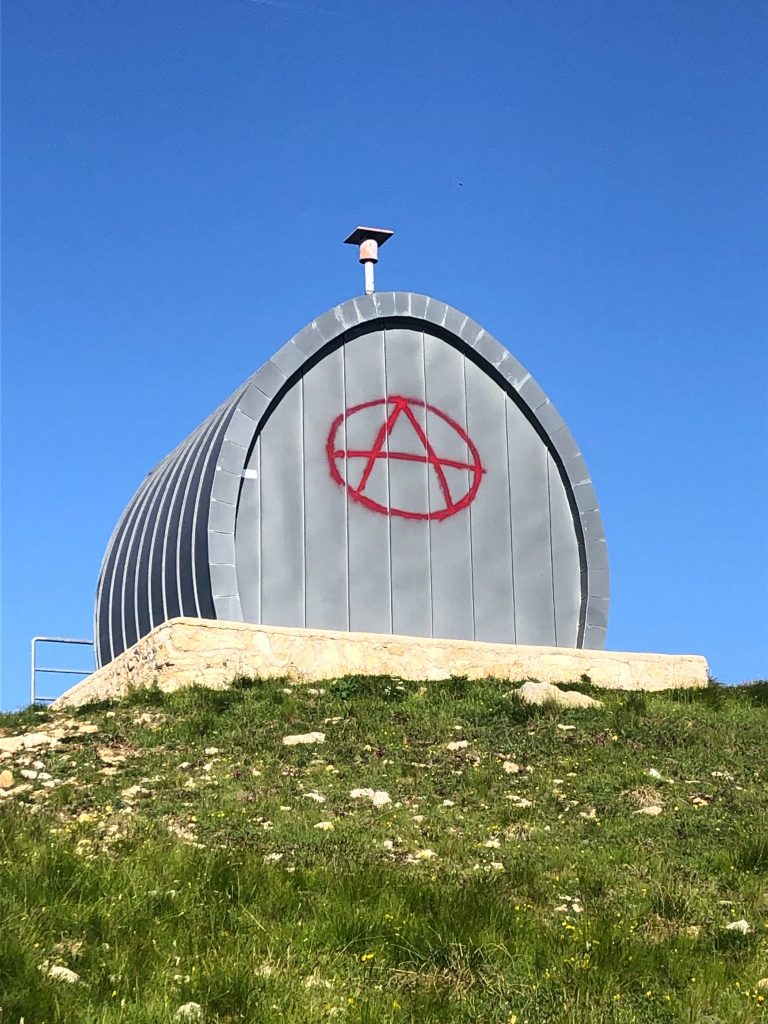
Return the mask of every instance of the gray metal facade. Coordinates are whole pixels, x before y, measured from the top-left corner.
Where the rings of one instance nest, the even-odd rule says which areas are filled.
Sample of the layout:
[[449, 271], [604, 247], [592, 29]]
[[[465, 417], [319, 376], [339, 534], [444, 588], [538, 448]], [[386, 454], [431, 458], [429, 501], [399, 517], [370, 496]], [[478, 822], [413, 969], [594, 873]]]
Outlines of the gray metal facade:
[[375, 294], [347, 301], [306, 326], [148, 475], [119, 521], [103, 562], [96, 601], [95, 630], [98, 664], [105, 664], [161, 622], [178, 615], [283, 625], [593, 648], [604, 647], [608, 607], [608, 568], [604, 533], [594, 491], [577, 445], [549, 400], [518, 361], [468, 316], [429, 297], [400, 292]]

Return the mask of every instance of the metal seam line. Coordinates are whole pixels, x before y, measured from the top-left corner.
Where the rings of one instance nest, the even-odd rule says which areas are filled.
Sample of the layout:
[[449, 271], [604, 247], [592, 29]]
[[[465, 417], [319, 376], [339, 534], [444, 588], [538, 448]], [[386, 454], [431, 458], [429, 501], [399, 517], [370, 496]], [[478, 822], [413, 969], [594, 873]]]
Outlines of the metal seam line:
[[170, 536], [174, 505], [184, 476], [191, 452], [193, 452], [196, 438], [194, 434], [189, 437], [189, 443], [185, 445], [184, 454], [178, 461], [168, 481], [168, 492], [170, 496], [164, 526], [160, 560], [161, 568], [163, 614], [164, 620], [168, 620], [168, 603], [167, 599], [168, 583], [166, 578], [167, 568], [168, 540]]
[[554, 642], [554, 646], [557, 647], [557, 614], [553, 542], [552, 508], [550, 467], [551, 457], [548, 448], [545, 448], [547, 487], [548, 511], [549, 537], [550, 567], [552, 594], [553, 626]]
[[[134, 613], [137, 626], [137, 633], [141, 635], [141, 610], [145, 613], [150, 629], [152, 625], [149, 595], [151, 587], [150, 562], [151, 544], [150, 525], [157, 525], [157, 510], [162, 500], [166, 478], [166, 464], [163, 468], [157, 472], [157, 484], [147, 502], [145, 517], [145, 523], [141, 533], [140, 544], [138, 551], [134, 584]], [[143, 565], [146, 569], [146, 575], [142, 576]]]
[[[473, 533], [472, 528], [472, 506], [470, 504], [467, 510], [469, 515], [469, 545], [470, 567], [471, 591], [472, 623], [472, 637], [475, 641], [477, 632], [476, 621], [475, 585], [474, 566]], [[462, 357], [461, 361], [464, 397], [464, 426], [465, 432], [468, 431], [469, 407], [467, 392], [466, 367], [466, 357], [462, 352]]]
[[[427, 521], [428, 551], [429, 606], [430, 610], [430, 636], [434, 637], [433, 564], [431, 514]], [[429, 445], [429, 428], [430, 418], [426, 406], [428, 402], [426, 359], [426, 341], [424, 329], [420, 331], [421, 342], [425, 408], [424, 413], [425, 425], [424, 429], [428, 447]], [[429, 473], [429, 467], [426, 463], [427, 473], [427, 507], [428, 513], [432, 513], [433, 473]]]
[[[389, 586], [390, 633], [394, 633], [394, 597], [393, 574], [392, 541], [392, 519], [390, 510], [387, 517], [388, 531]], [[389, 384], [387, 374], [387, 336], [386, 321], [383, 321], [382, 328], [384, 392], [385, 404], [384, 403], [385, 417], [388, 412]], [[390, 475], [389, 438], [388, 432], [385, 436], [385, 450], [387, 454], [386, 463], [386, 487], [387, 509], [391, 508]]]
[[[260, 433], [257, 438], [257, 451], [258, 493], [258, 562], [259, 566], [258, 583], [258, 621], [263, 622], [263, 574], [262, 570], [263, 558], [263, 522], [262, 499], [262, 471], [261, 458], [262, 436]], [[238, 525], [236, 519], [236, 531]]]
[[[139, 588], [141, 563], [147, 531], [152, 517], [148, 511], [153, 505], [159, 493], [162, 481], [162, 474], [158, 474], [147, 496], [143, 512], [143, 522], [136, 552], [136, 566], [134, 572], [134, 585], [133, 610], [137, 638], [141, 636], [139, 610]], [[125, 589], [122, 600], [125, 601]]]
[[[112, 567], [109, 590], [108, 612], [109, 616], [109, 635], [110, 661], [115, 657], [115, 632], [113, 628], [113, 613], [115, 609], [115, 590], [119, 575], [124, 576], [120, 567], [120, 558], [126, 538], [136, 516], [150, 478], [145, 479], [126, 510], [119, 526], [120, 534]], [[160, 472], [160, 466], [154, 472]]]
[[[244, 389], [242, 388], [218, 410], [220, 414], [217, 423], [215, 432], [212, 438], [212, 443], [208, 446], [201, 469], [194, 505], [191, 536], [191, 553], [192, 583], [198, 618], [200, 614], [200, 604], [197, 579], [197, 568], [195, 555], [195, 540], [197, 533], [198, 516], [201, 508], [201, 498], [207, 470], [215, 449], [217, 462], [226, 440], [226, 431]], [[206, 516], [209, 516], [214, 483], [213, 481], [206, 502]], [[219, 441], [219, 433], [223, 428], [223, 436]]]
[[[204, 424], [198, 443], [190, 454], [190, 459], [185, 474], [185, 483], [179, 513], [176, 535], [176, 581], [178, 604], [182, 614], [187, 616], [189, 609], [189, 593], [185, 596], [182, 584], [182, 568], [181, 548], [185, 517], [187, 511], [192, 483], [201, 453], [208, 445], [215, 428], [216, 421], [214, 417], [210, 417]], [[194, 592], [192, 598], [194, 602]]]
[[513, 630], [514, 643], [517, 643], [517, 607], [515, 577], [515, 524], [512, 512], [512, 475], [510, 463], [511, 457], [509, 433], [509, 415], [512, 404], [511, 399], [504, 393], [504, 415], [506, 446], [506, 452], [508, 487], [509, 503], [510, 539], [511, 573], [512, 571]]
[[[155, 514], [155, 521], [149, 548], [149, 553], [147, 575], [147, 592], [150, 624], [152, 628], [161, 623], [162, 619], [155, 619], [155, 612], [152, 582], [154, 578], [153, 569], [155, 562], [155, 551], [157, 539], [165, 520], [164, 506], [169, 495], [169, 478], [175, 468], [180, 456], [179, 449], [176, 449], [172, 463], [168, 466], [163, 478], [163, 484]], [[159, 581], [161, 593], [163, 592], [163, 581], [160, 576]]]
[[299, 428], [301, 443], [301, 566], [303, 570], [301, 574], [303, 590], [302, 600], [303, 612], [302, 620], [305, 630], [307, 625], [306, 618], [306, 574], [307, 570], [306, 559], [306, 450], [304, 446], [305, 438], [304, 433], [304, 378], [300, 377], [298, 382], [299, 386]]
[[139, 568], [143, 542], [149, 520], [147, 510], [162, 482], [163, 476], [162, 471], [154, 474], [143, 496], [134, 527], [126, 556], [121, 584], [122, 624], [124, 642], [127, 642], [126, 609], [126, 593], [128, 585], [130, 561], [138, 534], [138, 543], [135, 547], [134, 590], [133, 610], [136, 624], [136, 638], [140, 636], [136, 606], [136, 589], [138, 585]]
[[[180, 609], [186, 614], [181, 571], [181, 546], [186, 512], [193, 483], [203, 452], [209, 449], [212, 441], [219, 427], [224, 413], [220, 410], [216, 410], [203, 425], [203, 430], [187, 472], [187, 476], [177, 528], [176, 549], [176, 583]], [[190, 571], [194, 566], [194, 530], [191, 522], [190, 527], [192, 541], [190, 545]], [[197, 616], [199, 617], [200, 611], [194, 580], [192, 577], [192, 595]]]
[[[344, 506], [345, 549], [346, 567], [346, 613], [347, 631], [351, 630], [351, 576], [350, 553], [349, 518], [349, 493], [347, 485], [343, 488]], [[349, 464], [347, 454], [348, 450], [346, 409], [348, 405], [346, 374], [347, 339], [345, 335], [341, 348], [342, 395], [343, 410], [345, 414], [342, 426], [343, 434], [344, 458], [343, 465], [344, 471], [343, 476], [345, 481], [348, 481]]]

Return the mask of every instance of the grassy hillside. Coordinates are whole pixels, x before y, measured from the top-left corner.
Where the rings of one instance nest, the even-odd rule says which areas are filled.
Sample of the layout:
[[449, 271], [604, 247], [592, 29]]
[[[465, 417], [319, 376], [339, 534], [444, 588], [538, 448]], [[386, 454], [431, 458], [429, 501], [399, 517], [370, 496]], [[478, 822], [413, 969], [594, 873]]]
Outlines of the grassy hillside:
[[[90, 706], [73, 715], [36, 709], [0, 717], [0, 746], [22, 731], [59, 736], [0, 758], [7, 788], [0, 802], [0, 1024], [160, 1024], [187, 1019], [211, 1022], [483, 1022], [489, 1024], [755, 1023], [768, 1018], [768, 897], [768, 684], [644, 695], [583, 690], [605, 702], [600, 710], [527, 706], [509, 695], [509, 683], [453, 679], [427, 686], [393, 679], [345, 678], [315, 688], [239, 679], [230, 691], [138, 692], [122, 702]], [[325, 741], [286, 746], [284, 736], [322, 732]]]

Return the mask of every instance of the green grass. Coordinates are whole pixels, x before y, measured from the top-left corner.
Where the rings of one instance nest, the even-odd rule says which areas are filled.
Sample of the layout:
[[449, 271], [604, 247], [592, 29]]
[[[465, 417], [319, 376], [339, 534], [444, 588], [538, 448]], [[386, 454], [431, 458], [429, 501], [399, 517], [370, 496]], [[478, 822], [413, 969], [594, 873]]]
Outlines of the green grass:
[[[458, 1024], [749, 1024], [767, 1019], [766, 993], [756, 986], [768, 971], [768, 684], [653, 694], [613, 693], [577, 686], [605, 702], [594, 711], [528, 706], [509, 696], [509, 683], [455, 679], [426, 685], [387, 678], [352, 677], [323, 683], [319, 691], [278, 681], [237, 680], [230, 690], [143, 691], [67, 714], [36, 710], [0, 716], [0, 736], [66, 724], [67, 737], [50, 750], [28, 750], [0, 762], [16, 776], [38, 759], [59, 783], [45, 789], [39, 779], [0, 802], [0, 1024], [166, 1024], [182, 1004], [196, 1002], [208, 1022], [454, 1022]], [[323, 745], [285, 747], [282, 736], [318, 730], [327, 734]], [[380, 808], [349, 793], [363, 787], [387, 791], [392, 802]], [[74, 985], [47, 977], [50, 964], [68, 967], [80, 976]], [[658, 817], [632, 813], [653, 802], [664, 808]], [[742, 917], [750, 924], [746, 935], [725, 927]], [[89, 722], [99, 731], [79, 734], [75, 726]]]

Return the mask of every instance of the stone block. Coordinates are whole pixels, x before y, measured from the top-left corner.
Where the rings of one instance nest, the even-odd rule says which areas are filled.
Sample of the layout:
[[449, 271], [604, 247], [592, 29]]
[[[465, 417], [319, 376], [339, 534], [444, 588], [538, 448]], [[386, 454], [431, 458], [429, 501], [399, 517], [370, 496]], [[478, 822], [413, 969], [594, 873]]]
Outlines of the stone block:
[[495, 677], [511, 681], [531, 679], [549, 683], [576, 682], [586, 673], [595, 685], [608, 689], [643, 690], [706, 686], [708, 679], [707, 662], [702, 656], [635, 653], [500, 644], [470, 641], [266, 626], [236, 622], [179, 618], [163, 623], [128, 650], [59, 697], [53, 707], [78, 706], [92, 701], [119, 697], [133, 688], [156, 684], [167, 692], [196, 683], [224, 689], [237, 674], [266, 678], [287, 676], [299, 682], [311, 683], [355, 673], [395, 676], [428, 682], [459, 674], [473, 678]]

